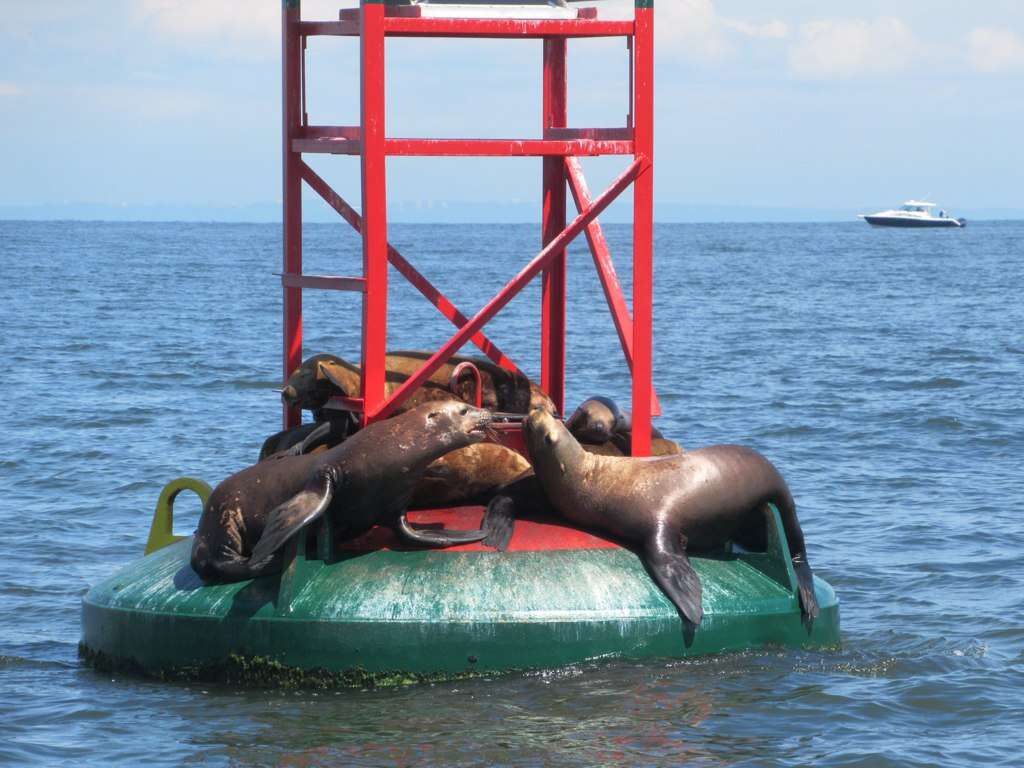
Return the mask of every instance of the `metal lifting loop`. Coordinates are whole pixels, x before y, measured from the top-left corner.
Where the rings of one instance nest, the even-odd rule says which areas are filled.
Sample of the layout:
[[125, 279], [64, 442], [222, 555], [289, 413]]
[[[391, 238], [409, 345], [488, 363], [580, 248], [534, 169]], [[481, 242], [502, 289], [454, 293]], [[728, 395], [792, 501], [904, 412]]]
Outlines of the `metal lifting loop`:
[[175, 499], [182, 491], [187, 490], [195, 492], [200, 498], [204, 508], [212, 492], [211, 486], [201, 480], [186, 477], [182, 477], [168, 483], [163, 489], [158, 500], [145, 550], [146, 555], [168, 546], [186, 537], [173, 534], [173, 507]]
[[459, 393], [459, 383], [464, 373], [470, 372], [474, 379], [475, 387], [474, 406], [481, 409], [483, 402], [483, 394], [482, 377], [480, 372], [476, 365], [468, 361], [463, 362], [456, 366], [451, 375], [449, 381], [449, 389], [456, 395], [462, 397]]

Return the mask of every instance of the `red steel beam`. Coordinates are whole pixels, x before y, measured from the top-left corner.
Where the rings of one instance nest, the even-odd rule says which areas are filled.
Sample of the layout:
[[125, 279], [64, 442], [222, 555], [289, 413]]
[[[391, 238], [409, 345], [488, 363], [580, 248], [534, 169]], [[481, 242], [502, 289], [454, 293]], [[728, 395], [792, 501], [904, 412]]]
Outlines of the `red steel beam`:
[[654, 9], [652, 4], [637, 2], [635, 10], [636, 25], [635, 50], [635, 109], [636, 153], [649, 163], [644, 172], [638, 177], [634, 189], [634, 236], [633, 301], [634, 323], [633, 334], [632, 447], [634, 456], [650, 455], [653, 371], [653, 217], [654, 181], [653, 165], [654, 149]]
[[[607, 302], [609, 306], [626, 360], [631, 372], [633, 368], [633, 322], [611, 255], [603, 230], [598, 220], [594, 220], [588, 226], [585, 233], [597, 270]], [[565, 162], [571, 191], [578, 211], [582, 211], [592, 204], [590, 192], [584, 176], [580, 162], [577, 158], [566, 158]], [[661, 415], [661, 407], [656, 392], [652, 386], [652, 415]]]
[[308, 21], [299, 23], [299, 31], [302, 36], [359, 36], [360, 25], [358, 20], [343, 20], [341, 21]]
[[328, 276], [322, 276], [295, 274], [281, 274], [282, 285], [288, 287], [318, 289], [354, 292], [366, 292], [366, 282], [364, 278]]
[[573, 37], [606, 37], [629, 36], [634, 34], [634, 23], [628, 20], [570, 19], [555, 20], [549, 19], [459, 19], [388, 17], [385, 21], [386, 34], [391, 36], [471, 37], [526, 38]]
[[360, 107], [362, 134], [361, 178], [363, 209], [363, 257], [367, 291], [364, 295], [362, 326], [362, 398], [367, 412], [377, 411], [385, 401], [387, 330], [388, 261], [385, 129], [386, 102], [385, 95], [385, 40], [384, 35], [385, 7], [382, 2], [361, 2], [360, 56], [361, 64], [361, 103]]
[[[453, 138], [449, 139], [389, 138], [384, 141], [385, 154], [389, 156], [458, 157], [518, 157], [628, 155], [635, 154], [635, 144], [632, 140], [587, 138], [565, 139], [473, 139]], [[291, 144], [294, 152], [347, 155], [359, 155], [363, 150], [363, 142], [354, 137], [309, 136], [296, 138]]]
[[[542, 388], [552, 400], [558, 413], [565, 413], [566, 306], [566, 253], [562, 250], [553, 254], [543, 273], [542, 282], [542, 311], [541, 336]], [[542, 128], [546, 135], [550, 129], [565, 128], [568, 119], [567, 100], [567, 41], [563, 38], [547, 38], [543, 44], [543, 115]], [[558, 157], [545, 157], [543, 161], [542, 219], [542, 246], [546, 246], [564, 230], [566, 225], [566, 178], [564, 160]]]
[[551, 127], [545, 131], [544, 138], [558, 140], [574, 140], [587, 139], [601, 141], [621, 141], [632, 142], [634, 138], [633, 129], [628, 127], [618, 128], [585, 128]]
[[[455, 326], [460, 328], [468, 322], [468, 318], [439, 290], [389, 243], [388, 248], [388, 260], [409, 282]], [[358, 232], [362, 233], [362, 217], [319, 175], [303, 162], [300, 167], [303, 180], [329, 205]], [[506, 370], [520, 374], [522, 373], [512, 360], [502, 352], [500, 348], [483, 333], [479, 331], [469, 340], [475, 345], [493, 362]]]
[[515, 297], [522, 289], [581, 233], [589, 223], [608, 207], [648, 166], [645, 158], [637, 158], [587, 210], [579, 214], [570, 225], [555, 238], [508, 283], [499, 293], [395, 391], [383, 406], [371, 412], [370, 419], [375, 420], [386, 417], [406, 399], [478, 331]]
[[[513, 38], [577, 37], [628, 37], [634, 35], [634, 23], [628, 20], [602, 20], [594, 18], [582, 18], [575, 20], [458, 19], [396, 17], [386, 18], [386, 35], [398, 37]], [[357, 36], [361, 33], [358, 13], [346, 15], [338, 21], [309, 21], [300, 23], [300, 34], [304, 36]]]
[[[300, 39], [297, 29], [301, 14], [299, 0], [283, 3], [282, 18], [282, 75], [283, 191], [283, 273], [298, 274], [302, 272], [302, 224], [301, 181], [298, 165], [302, 160], [293, 150], [292, 141], [301, 124], [302, 102], [301, 62], [302, 54]], [[303, 340], [302, 317], [302, 292], [300, 287], [284, 286], [283, 291], [283, 380], [287, 380], [294, 370], [301, 365]], [[287, 429], [301, 424], [301, 410], [284, 406], [283, 427]]]

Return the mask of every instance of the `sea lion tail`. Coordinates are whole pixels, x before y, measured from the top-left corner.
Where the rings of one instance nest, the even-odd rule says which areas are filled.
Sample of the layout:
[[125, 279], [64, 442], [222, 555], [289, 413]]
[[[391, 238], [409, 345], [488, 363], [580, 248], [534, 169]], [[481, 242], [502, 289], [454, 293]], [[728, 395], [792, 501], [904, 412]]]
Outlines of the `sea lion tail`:
[[251, 558], [252, 562], [261, 565], [269, 561], [276, 552], [293, 536], [310, 523], [322, 516], [330, 505], [334, 491], [334, 482], [329, 472], [318, 472], [312, 481], [300, 492], [271, 512], [261, 537], [254, 547]]
[[676, 531], [660, 527], [645, 543], [645, 561], [655, 581], [683, 616], [694, 625], [699, 625], [703, 617], [702, 596], [702, 587], [699, 577], [689, 561], [686, 551], [687, 539]]

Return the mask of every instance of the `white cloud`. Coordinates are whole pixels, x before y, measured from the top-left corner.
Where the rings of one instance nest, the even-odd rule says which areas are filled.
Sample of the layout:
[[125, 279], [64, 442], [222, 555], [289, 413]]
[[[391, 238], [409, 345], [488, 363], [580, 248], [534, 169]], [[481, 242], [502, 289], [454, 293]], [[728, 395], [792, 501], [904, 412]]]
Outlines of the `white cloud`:
[[1010, 30], [995, 28], [976, 28], [970, 34], [968, 39], [970, 63], [977, 72], [994, 73], [1018, 71], [1024, 70], [1024, 40]]
[[280, 4], [267, 2], [245, 3], [244, 7], [235, 0], [143, 0], [135, 6], [138, 18], [163, 38], [192, 47], [200, 47], [218, 55], [262, 57], [278, 56], [280, 27]]
[[20, 95], [24, 92], [20, 87], [13, 83], [0, 81], [0, 98], [5, 97], [12, 97]]
[[[165, 39], [219, 56], [258, 59], [271, 59], [279, 56], [281, 27], [281, 2], [260, 1], [241, 3], [236, 0], [142, 0], [135, 5], [135, 16]], [[305, 0], [302, 4], [303, 19], [334, 20], [338, 18], [339, 3], [335, 0]]]
[[[724, 17], [718, 14], [713, 0], [670, 0], [657, 6], [655, 26], [660, 55], [674, 56], [708, 64], [718, 63], [733, 56], [736, 52], [735, 41], [736, 36], [759, 39], [778, 39], [787, 37], [790, 29], [784, 22], [775, 20], [764, 24], [756, 24], [743, 20]], [[635, 0], [611, 0], [599, 7], [602, 17], [632, 17]]]
[[789, 28], [787, 24], [778, 20], [759, 25], [740, 20], [723, 18], [722, 25], [738, 33], [748, 37], [778, 39], [786, 38], [789, 34]]
[[801, 25], [798, 38], [789, 52], [789, 67], [797, 76], [810, 79], [852, 78], [860, 75], [879, 74], [905, 70], [913, 61], [920, 48], [913, 34], [904, 22], [897, 18], [881, 17], [873, 20], [818, 20]]

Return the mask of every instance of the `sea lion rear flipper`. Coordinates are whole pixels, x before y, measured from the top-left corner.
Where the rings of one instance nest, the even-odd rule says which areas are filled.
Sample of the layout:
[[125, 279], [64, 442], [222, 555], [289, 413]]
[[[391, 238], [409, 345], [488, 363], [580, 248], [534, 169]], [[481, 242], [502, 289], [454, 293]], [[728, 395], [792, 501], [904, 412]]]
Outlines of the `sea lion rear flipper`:
[[319, 472], [305, 488], [286, 502], [278, 506], [271, 512], [261, 537], [254, 547], [250, 560], [254, 567], [259, 567], [289, 540], [294, 535], [305, 526], [323, 515], [329, 506], [333, 496], [334, 484], [329, 472]]
[[807, 558], [805, 540], [792, 497], [786, 488], [786, 493], [776, 501], [775, 506], [779, 513], [788, 545], [792, 554], [791, 562], [797, 579], [799, 596], [803, 613], [812, 620], [816, 618], [820, 612], [816, 597], [813, 579], [813, 573]]
[[401, 538], [409, 542], [432, 547], [441, 548], [473, 543], [481, 541], [488, 535], [486, 530], [467, 531], [443, 530], [420, 527], [410, 523], [406, 514], [402, 514], [395, 525], [396, 531]]
[[488, 505], [481, 526], [488, 535], [482, 542], [487, 546], [492, 547], [499, 551], [503, 552], [507, 550], [514, 530], [516, 505], [514, 499], [505, 495], [499, 495], [492, 499]]
[[688, 621], [695, 625], [700, 625], [703, 616], [702, 599], [702, 585], [686, 554], [686, 538], [675, 531], [662, 528], [656, 531], [645, 543], [645, 561], [655, 580], [667, 596]]
[[797, 580], [801, 605], [804, 613], [812, 620], [818, 617], [820, 610], [816, 597], [813, 579], [813, 574], [805, 555], [801, 552], [792, 558], [792, 562]]
[[217, 578], [213, 579], [203, 578], [204, 582], [211, 581], [236, 582], [255, 578], [281, 570], [281, 559], [275, 551], [268, 557], [260, 561], [244, 558], [234, 553], [222, 553], [210, 563], [210, 568]]

